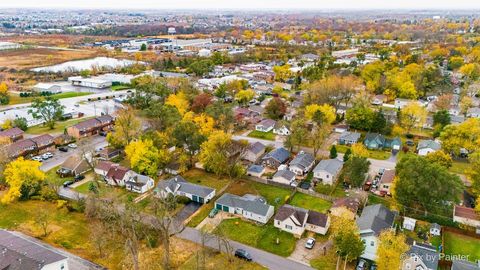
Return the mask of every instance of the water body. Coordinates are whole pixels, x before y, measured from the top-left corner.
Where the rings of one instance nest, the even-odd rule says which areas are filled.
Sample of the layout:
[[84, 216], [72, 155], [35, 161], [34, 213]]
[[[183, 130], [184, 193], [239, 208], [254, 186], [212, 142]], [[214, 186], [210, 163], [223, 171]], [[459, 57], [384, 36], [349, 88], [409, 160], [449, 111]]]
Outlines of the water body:
[[94, 67], [104, 68], [111, 69], [128, 66], [135, 64], [136, 62], [131, 60], [121, 59], [121, 60], [113, 58], [103, 57], [97, 57], [91, 59], [71, 61], [55, 65], [35, 68], [31, 69], [31, 71], [36, 72], [42, 72], [57, 73], [61, 72], [72, 71], [76, 72], [84, 70], [90, 70]]

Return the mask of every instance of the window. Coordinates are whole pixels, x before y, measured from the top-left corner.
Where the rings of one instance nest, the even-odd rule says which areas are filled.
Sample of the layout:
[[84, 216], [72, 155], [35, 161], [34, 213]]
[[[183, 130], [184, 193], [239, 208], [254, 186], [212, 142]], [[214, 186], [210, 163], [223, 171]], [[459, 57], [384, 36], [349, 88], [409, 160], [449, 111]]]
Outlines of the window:
[[277, 221], [277, 225], [280, 225], [280, 221]]
[[372, 248], [375, 244], [374, 240], [373, 242], [372, 240], [370, 243], [370, 246], [372, 246]]
[[285, 228], [289, 230], [292, 230], [293, 228], [293, 227], [289, 225], [285, 225]]

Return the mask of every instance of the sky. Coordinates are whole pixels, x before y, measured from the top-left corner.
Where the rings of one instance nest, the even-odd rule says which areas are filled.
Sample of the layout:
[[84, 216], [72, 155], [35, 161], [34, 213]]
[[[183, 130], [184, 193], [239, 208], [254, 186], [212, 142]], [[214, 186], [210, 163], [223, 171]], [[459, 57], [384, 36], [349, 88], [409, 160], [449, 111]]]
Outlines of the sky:
[[310, 10], [314, 9], [318, 10], [339, 9], [465, 9], [469, 10], [474, 9], [480, 9], [480, 0], [243, 0], [239, 1], [231, 0], [127, 0], [13, 0], [0, 0], [0, 8], [66, 8], [73, 9], [77, 8], [102, 9], [141, 9], [145, 10], [160, 9], [251, 9], [255, 10], [264, 9], [306, 9]]

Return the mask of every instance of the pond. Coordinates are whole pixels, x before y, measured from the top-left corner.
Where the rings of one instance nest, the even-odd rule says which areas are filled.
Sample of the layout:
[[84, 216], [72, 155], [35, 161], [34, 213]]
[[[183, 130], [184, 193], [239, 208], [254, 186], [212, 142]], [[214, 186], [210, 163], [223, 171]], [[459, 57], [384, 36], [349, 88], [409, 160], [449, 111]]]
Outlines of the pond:
[[[136, 62], [131, 60], [123, 59], [119, 59], [104, 57], [97, 57], [91, 59], [70, 61], [63, 63], [55, 65], [43, 67], [39, 67], [31, 69], [31, 71], [38, 72], [47, 72], [54, 73], [70, 71], [75, 71], [77, 72], [83, 70], [89, 70], [93, 67], [105, 68], [110, 69], [121, 67], [129, 66], [135, 64]], [[143, 62], [139, 62], [143, 64]]]

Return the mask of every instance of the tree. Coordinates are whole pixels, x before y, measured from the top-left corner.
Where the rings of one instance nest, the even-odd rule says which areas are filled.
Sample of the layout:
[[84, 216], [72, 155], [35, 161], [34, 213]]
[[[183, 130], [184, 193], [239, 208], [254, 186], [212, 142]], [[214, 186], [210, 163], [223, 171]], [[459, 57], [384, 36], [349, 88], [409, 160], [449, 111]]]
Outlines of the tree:
[[193, 164], [193, 157], [200, 149], [201, 144], [207, 139], [200, 133], [198, 126], [194, 123], [190, 121], [182, 121], [173, 129], [172, 136], [175, 138], [176, 146], [183, 148], [190, 158], [190, 166], [194, 165]]
[[402, 234], [395, 234], [395, 232], [391, 230], [386, 230], [381, 232], [378, 239], [377, 260], [376, 259], [378, 270], [400, 269], [402, 261], [402, 255], [409, 250], [410, 247], [406, 244], [406, 237]]
[[206, 93], [201, 93], [195, 97], [192, 103], [191, 110], [197, 113], [204, 112], [207, 107], [212, 103], [212, 97], [210, 94]]
[[9, 103], [10, 98], [9, 94], [9, 90], [7, 84], [5, 82], [1, 82], [3, 83], [0, 83], [0, 103], [1, 105], [5, 105]]
[[48, 227], [50, 222], [52, 218], [47, 210], [43, 209], [42, 209], [36, 213], [35, 214], [34, 220], [35, 224], [39, 226], [42, 230], [43, 231], [43, 235], [41, 236], [46, 237], [48, 234]]
[[282, 66], [275, 66], [273, 67], [273, 71], [275, 74], [275, 80], [278, 81], [284, 82], [293, 76], [293, 74], [290, 69], [290, 65], [288, 64], [286, 64]]
[[287, 110], [286, 104], [280, 99], [282, 98], [274, 97], [269, 102], [265, 107], [265, 111], [268, 117], [275, 120], [280, 119], [284, 116]]
[[377, 92], [381, 89], [382, 85], [382, 79], [385, 69], [386, 69], [384, 64], [380, 61], [375, 61], [377, 62], [370, 63], [364, 66], [364, 67], [361, 72], [361, 76], [365, 83], [366, 87], [367, 90], [371, 92]]
[[191, 64], [189, 66], [186, 72], [193, 73], [197, 76], [202, 76], [211, 71], [212, 71], [214, 64], [211, 60], [206, 59], [204, 60], [199, 60], [195, 61]]
[[450, 154], [459, 156], [462, 148], [466, 149], [470, 153], [474, 152], [479, 150], [480, 144], [480, 119], [476, 118], [469, 118], [464, 122], [459, 124], [453, 125], [449, 125], [444, 128], [440, 135], [440, 139], [442, 142], [442, 146], [443, 150]]
[[466, 117], [467, 114], [469, 109], [473, 107], [473, 101], [472, 97], [468, 96], [464, 96], [460, 101], [459, 105], [460, 107], [461, 113]]
[[412, 102], [408, 104], [401, 110], [401, 114], [400, 119], [402, 126], [407, 130], [405, 131], [409, 134], [411, 130], [415, 127], [421, 128], [426, 121], [427, 115], [428, 114], [424, 107], [423, 107], [417, 103], [413, 102]]
[[1, 125], [2, 130], [4, 130], [11, 129], [13, 126], [13, 121], [10, 119], [6, 119]]
[[140, 49], [140, 51], [146, 51], [147, 49], [147, 45], [144, 43], [142, 43]]
[[427, 160], [428, 161], [432, 163], [436, 163], [448, 169], [449, 168], [452, 166], [453, 162], [452, 157], [441, 150], [437, 150], [439, 151], [432, 152], [427, 154], [425, 157]]
[[241, 104], [246, 104], [255, 97], [255, 93], [253, 90], [249, 89], [246, 90], [241, 90], [237, 93], [235, 97], [237, 101]]
[[480, 65], [476, 63], [470, 63], [462, 66], [459, 71], [468, 81], [474, 81], [479, 79], [480, 75]]
[[350, 148], [348, 148], [345, 153], [343, 157], [343, 161], [344, 163], [348, 161], [350, 158], [352, 153]]
[[367, 148], [361, 143], [356, 143], [351, 146], [351, 150], [352, 156], [356, 157], [360, 157], [367, 158], [369, 157], [369, 153]]
[[172, 106], [176, 108], [182, 117], [185, 114], [189, 108], [189, 102], [186, 96], [183, 92], [178, 92], [180, 93], [169, 95], [167, 99], [166, 100], [165, 104], [168, 105]]
[[31, 105], [31, 109], [27, 112], [32, 115], [33, 118], [38, 119], [44, 121], [45, 125], [52, 129], [55, 127], [55, 122], [59, 120], [62, 117], [65, 106], [61, 105], [58, 99], [53, 98], [48, 96], [43, 100], [37, 98], [33, 100]]
[[435, 126], [438, 125], [442, 128], [450, 124], [451, 120], [449, 112], [445, 110], [441, 110], [436, 112], [433, 117], [433, 122]]
[[457, 203], [463, 187], [462, 183], [458, 176], [448, 172], [446, 168], [436, 163], [429, 162], [428, 160], [420, 156], [408, 154], [399, 161], [396, 166], [396, 177], [394, 184], [393, 196], [396, 202], [401, 206], [408, 207], [408, 210], [415, 209], [436, 214], [444, 214], [450, 209], [453, 203]]
[[143, 140], [133, 141], [126, 146], [125, 151], [127, 159], [128, 159], [133, 170], [137, 171], [139, 173], [148, 175], [153, 177], [156, 176], [160, 164], [167, 164], [169, 160], [169, 156], [168, 151], [164, 150], [160, 151], [154, 146], [152, 141], [148, 139]]
[[109, 133], [107, 137], [107, 141], [112, 145], [120, 147], [124, 147], [132, 141], [132, 140], [137, 138], [141, 132], [141, 121], [136, 117], [135, 112], [132, 108], [128, 107], [128, 108], [117, 111], [117, 116], [115, 120], [114, 131]]
[[305, 107], [305, 117], [309, 120], [313, 120], [316, 122], [320, 122], [317, 124], [322, 124], [324, 123], [328, 125], [333, 123], [334, 122], [336, 118], [335, 109], [331, 106], [327, 104], [320, 105], [316, 104], [310, 104]]
[[15, 118], [15, 120], [13, 122], [13, 126], [16, 127], [20, 128], [21, 130], [26, 131], [28, 128], [28, 124], [26, 118], [22, 117], [17, 117], [19, 118]]
[[464, 61], [463, 57], [457, 56], [453, 56], [449, 59], [448, 64], [448, 68], [451, 70], [456, 70], [460, 68], [464, 63]]
[[338, 158], [337, 157], [337, 150], [335, 146], [336, 145], [332, 145], [332, 147], [330, 149], [330, 153], [329, 155], [330, 159]]
[[439, 96], [434, 103], [437, 110], [444, 110], [448, 111], [450, 108], [451, 102], [452, 104], [453, 95], [449, 94], [445, 94], [440, 96]]
[[[347, 261], [351, 261], [355, 260], [364, 252], [365, 246], [361, 238], [355, 223], [351, 222], [351, 220], [344, 216], [335, 217], [332, 222], [332, 233], [331, 238], [332, 240], [338, 255], [345, 260], [344, 269], [345, 269]], [[338, 268], [338, 260], [337, 262], [337, 270]]]
[[373, 121], [375, 116], [375, 112], [370, 108], [362, 104], [358, 104], [360, 105], [355, 105], [351, 108], [347, 110], [345, 118], [346, 118], [346, 122], [354, 129], [364, 130], [369, 131], [372, 129], [373, 125]]
[[0, 201], [5, 204], [7, 204], [19, 199], [25, 200], [36, 194], [41, 189], [41, 184], [45, 179], [45, 173], [40, 170], [41, 162], [30, 160], [26, 160], [22, 157], [21, 157], [9, 163], [8, 163], [4, 171], [5, 182], [9, 187], [8, 191], [3, 196]]
[[82, 78], [86, 78], [91, 76], [91, 71], [87, 69], [83, 70], [80, 71], [80, 75]]
[[232, 128], [235, 121], [235, 118], [233, 112], [232, 105], [228, 104], [223, 103], [225, 102], [219, 101], [217, 101], [212, 104], [208, 106], [206, 110], [206, 114], [214, 119], [215, 119], [215, 126], [220, 129], [226, 132], [230, 131]]
[[345, 182], [350, 184], [355, 187], [361, 187], [365, 179], [369, 169], [370, 163], [365, 157], [351, 156], [345, 163], [342, 173], [340, 178]]
[[335, 76], [329, 76], [325, 78], [318, 81], [315, 81], [305, 86], [306, 91], [305, 100], [306, 104], [328, 104], [334, 107], [336, 111], [342, 103], [348, 104], [357, 92], [360, 85], [358, 78], [354, 76]]

